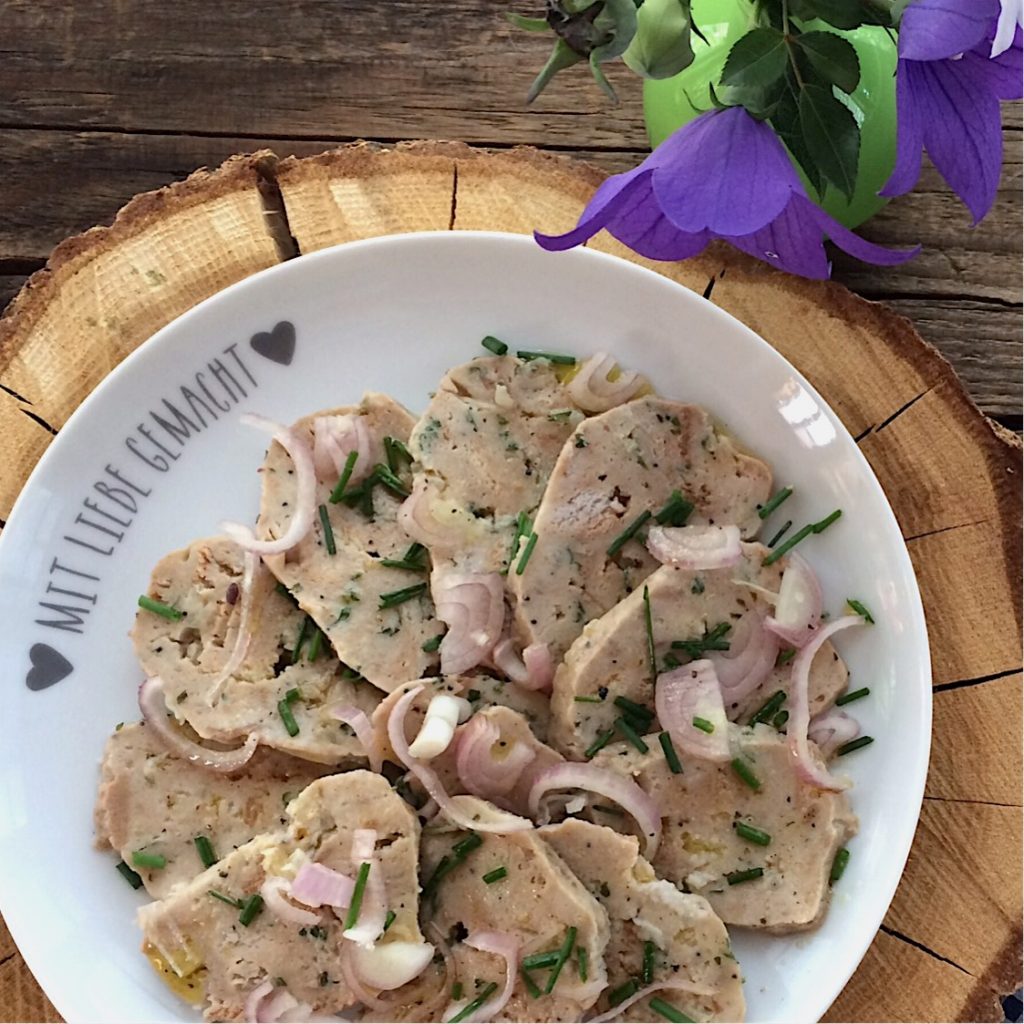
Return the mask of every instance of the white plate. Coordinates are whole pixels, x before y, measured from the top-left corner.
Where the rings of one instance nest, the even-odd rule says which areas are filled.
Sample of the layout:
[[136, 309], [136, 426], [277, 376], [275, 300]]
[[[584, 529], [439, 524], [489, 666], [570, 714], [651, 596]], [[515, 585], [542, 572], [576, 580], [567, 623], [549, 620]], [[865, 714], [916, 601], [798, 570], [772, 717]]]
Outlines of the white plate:
[[[879, 624], [841, 635], [837, 645], [851, 667], [851, 686], [871, 686], [871, 697], [853, 708], [876, 743], [847, 759], [862, 829], [824, 925], [812, 934], [783, 938], [734, 933], [752, 1021], [813, 1020], [822, 1015], [856, 967], [886, 911], [905, 863], [922, 799], [930, 741], [930, 669], [925, 624], [913, 570], [887, 499], [856, 445], [824, 401], [779, 354], [719, 308], [654, 273], [591, 250], [546, 254], [524, 236], [439, 232], [373, 239], [284, 263], [225, 290], [165, 328], [117, 368], [71, 418], [34, 472], [0, 539], [0, 676], [6, 685], [0, 758], [0, 905], [14, 938], [49, 997], [69, 1022], [198, 1019], [157, 980], [141, 954], [133, 911], [143, 900], [115, 873], [112, 857], [92, 849], [92, 812], [101, 746], [117, 721], [137, 719], [135, 694], [140, 672], [126, 636], [153, 564], [166, 552], [217, 530], [221, 519], [254, 517], [264, 437], [238, 424], [238, 413], [251, 409], [286, 422], [324, 406], [357, 402], [365, 389], [384, 390], [418, 411], [445, 369], [482, 353], [478, 340], [493, 333], [520, 347], [588, 353], [601, 348], [650, 376], [664, 395], [704, 405], [774, 468], [777, 482], [796, 485], [783, 516], [799, 524], [842, 507], [843, 519], [801, 547], [822, 576], [828, 606], [835, 614], [849, 595], [863, 599]], [[189, 395], [208, 422], [177, 443], [153, 416], [169, 419], [165, 400], [190, 417]], [[82, 607], [75, 632], [43, 623], [64, 617], [42, 603]], [[63, 657], [74, 670], [42, 690], [27, 686], [33, 648], [35, 685], [50, 680]]]

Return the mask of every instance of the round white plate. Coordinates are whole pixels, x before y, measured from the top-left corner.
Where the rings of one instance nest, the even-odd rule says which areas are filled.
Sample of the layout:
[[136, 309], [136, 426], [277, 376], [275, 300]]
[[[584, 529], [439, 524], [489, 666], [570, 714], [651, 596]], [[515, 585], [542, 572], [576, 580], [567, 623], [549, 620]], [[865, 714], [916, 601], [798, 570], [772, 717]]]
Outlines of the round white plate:
[[874, 613], [878, 625], [843, 633], [836, 644], [851, 668], [851, 686], [871, 686], [871, 697], [851, 708], [877, 742], [846, 759], [861, 830], [823, 926], [805, 936], [771, 937], [734, 931], [752, 1021], [817, 1020], [858, 965], [885, 912], [906, 861], [922, 798], [930, 742], [930, 667], [923, 611], [910, 561], [886, 498], [857, 446], [824, 401], [780, 355], [719, 307], [651, 272], [587, 249], [549, 255], [526, 237], [483, 233], [437, 233], [380, 238], [324, 251], [266, 270], [220, 293], [169, 325], [121, 364], [76, 412], [40, 461], [0, 538], [0, 672], [5, 685], [0, 746], [0, 908], [31, 969], [67, 1021], [169, 1021], [199, 1019], [162, 986], [140, 953], [134, 910], [144, 900], [114, 871], [114, 858], [92, 846], [92, 812], [101, 747], [117, 722], [138, 718], [134, 695], [141, 675], [127, 635], [152, 566], [164, 553], [217, 530], [221, 519], [253, 519], [265, 438], [237, 423], [240, 412], [255, 411], [286, 422], [323, 407], [357, 402], [365, 390], [384, 390], [418, 411], [446, 368], [483, 353], [479, 338], [492, 333], [519, 347], [585, 354], [603, 349], [650, 376], [663, 395], [704, 405], [797, 491], [779, 516], [800, 524], [842, 507], [842, 520], [800, 548], [820, 572], [829, 609], [838, 614], [847, 596], [860, 597]]

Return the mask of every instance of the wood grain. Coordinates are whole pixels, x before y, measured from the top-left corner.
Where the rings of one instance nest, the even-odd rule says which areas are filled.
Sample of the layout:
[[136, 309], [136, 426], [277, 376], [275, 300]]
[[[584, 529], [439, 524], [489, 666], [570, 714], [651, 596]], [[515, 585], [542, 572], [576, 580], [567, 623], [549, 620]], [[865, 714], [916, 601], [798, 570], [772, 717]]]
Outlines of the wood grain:
[[[784, 277], [719, 245], [697, 259], [655, 269], [701, 292], [757, 330], [804, 371], [856, 435], [890, 497], [918, 572], [931, 634], [936, 691], [935, 748], [924, 811], [903, 884], [864, 963], [829, 1014], [831, 1020], [995, 1020], [999, 995], [1019, 978], [1021, 895], [1020, 446], [976, 412], [946, 361], [923, 343], [907, 321], [834, 285]], [[125, 212], [111, 231], [72, 241], [0, 328], [0, 381], [25, 387], [19, 398], [0, 390], [0, 439], [21, 461], [0, 458], [0, 490], [10, 495], [51, 435], [25, 414], [28, 406], [64, 416], [92, 387], [91, 369], [53, 348], [45, 314], [56, 302], [73, 331], [96, 296], [75, 281], [109, 263], [112, 282], [138, 287], [125, 268], [144, 266], [143, 255], [179, 230], [189, 232], [182, 245], [220, 246], [229, 278], [284, 256], [280, 229], [303, 251], [401, 227], [495, 228], [525, 232], [541, 221], [557, 229], [573, 222], [602, 173], [599, 169], [526, 150], [493, 155], [451, 143], [404, 146], [388, 153], [363, 145], [305, 160], [235, 162]], [[90, 343], [118, 358], [203, 291], [178, 263], [165, 286], [151, 293], [144, 317], [133, 294], [125, 322], [98, 321]], [[251, 237], [240, 262], [235, 239], [211, 234], [205, 213], [212, 201], [228, 205]], [[8, 998], [22, 1016], [50, 1012], [28, 983], [14, 953], [16, 980], [0, 987], [0, 1007]], [[278, 209], [265, 184], [278, 180], [286, 223], [265, 224], [262, 212]], [[38, 352], [71, 369], [42, 375]], [[599, 235], [595, 247], [621, 252], [617, 242]], [[116, 290], [106, 297], [108, 312], [119, 304]], [[74, 260], [79, 273], [59, 277]]]

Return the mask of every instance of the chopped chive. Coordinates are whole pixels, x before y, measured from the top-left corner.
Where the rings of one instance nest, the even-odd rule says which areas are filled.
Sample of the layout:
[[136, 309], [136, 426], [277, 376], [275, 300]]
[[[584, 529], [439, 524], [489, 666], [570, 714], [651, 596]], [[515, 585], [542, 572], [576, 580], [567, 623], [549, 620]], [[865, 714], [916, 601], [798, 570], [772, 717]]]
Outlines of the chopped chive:
[[328, 511], [325, 504], [320, 504], [318, 508], [319, 516], [323, 532], [324, 542], [328, 554], [332, 556], [336, 554], [336, 546], [333, 531], [328, 514]]
[[292, 652], [292, 663], [296, 664], [300, 661], [303, 646], [305, 642], [310, 621], [308, 616], [303, 618], [299, 630], [295, 646]]
[[783, 525], [773, 536], [768, 542], [767, 546], [772, 549], [777, 544], [793, 525], [793, 520], [787, 520]]
[[218, 890], [208, 890], [208, 895], [236, 909], [241, 910], [244, 906], [243, 901], [226, 895]]
[[386, 609], [395, 607], [424, 594], [427, 590], [427, 583], [424, 582], [380, 595], [379, 600], [379, 609]]
[[734, 821], [733, 826], [737, 834], [746, 840], [760, 846], [768, 846], [771, 842], [771, 835], [753, 826], [741, 821]]
[[463, 984], [460, 982], [455, 982], [452, 987], [451, 992], [451, 998], [454, 1003], [462, 999], [463, 995]]
[[774, 716], [772, 720], [772, 726], [779, 732], [787, 723], [790, 716], [788, 710], [783, 709]]
[[443, 634], [438, 634], [438, 635], [430, 639], [423, 643], [421, 649], [427, 653], [432, 653], [437, 651], [443, 639]]
[[679, 490], [673, 490], [668, 501], [655, 516], [656, 522], [661, 525], [677, 527], [683, 526], [694, 508], [693, 504], [683, 497]]
[[665, 671], [673, 670], [681, 666], [683, 662], [673, 654], [670, 652], [665, 655], [663, 662]]
[[776, 713], [777, 713], [784, 703], [787, 695], [784, 691], [780, 690], [772, 694], [765, 702], [751, 717], [748, 725], [753, 726], [759, 723], [765, 723]]
[[347, 912], [344, 923], [344, 931], [353, 928], [358, 920], [367, 881], [371, 866], [370, 862], [363, 862], [360, 866], [357, 876], [350, 905]]
[[138, 606], [143, 609], [161, 616], [172, 621], [180, 621], [183, 617], [184, 613], [172, 606], [163, 602], [144, 594], [139, 596], [138, 601]]
[[405, 569], [412, 571], [426, 571], [427, 567], [422, 560], [427, 548], [415, 541], [406, 551], [401, 559], [382, 559], [380, 564], [387, 567]]
[[405, 444], [401, 440], [387, 435], [383, 440], [387, 465], [390, 471], [398, 474], [402, 460], [412, 463], [413, 458]]
[[602, 699], [598, 696], [594, 695], [578, 695], [573, 698], [574, 702], [583, 703], [603, 703]]
[[595, 756], [614, 736], [615, 729], [610, 729], [599, 735], [584, 752], [585, 759], [589, 760]]
[[609, 1005], [614, 1007], [621, 1003], [638, 991], [639, 985], [635, 979], [630, 979], [621, 985], [608, 994]]
[[537, 532], [531, 532], [529, 538], [516, 567], [516, 575], [522, 575], [531, 556], [538, 538]]
[[648, 585], [645, 585], [642, 593], [647, 647], [648, 663], [652, 684], [656, 683], [658, 673], [657, 666], [655, 644], [653, 632], [653, 624], [651, 604]]
[[620, 716], [615, 723], [618, 729], [630, 744], [641, 753], [647, 753], [649, 748], [642, 738], [639, 734], [624, 716]]
[[577, 361], [576, 357], [568, 355], [552, 353], [541, 351], [519, 350], [516, 354], [522, 361], [530, 361], [538, 359], [545, 359], [554, 364], [567, 365], [575, 365]]
[[554, 966], [558, 959], [559, 955], [559, 950], [553, 950], [532, 954], [523, 958], [522, 965], [526, 970], [534, 970], [546, 968]]
[[314, 625], [314, 630], [312, 638], [308, 646], [306, 656], [309, 662], [315, 662], [320, 655], [323, 641], [323, 634], [321, 630]]
[[588, 952], [585, 946], [578, 946], [576, 951], [578, 967], [578, 974], [581, 981], [586, 982], [588, 979]]
[[840, 746], [836, 751], [836, 756], [839, 757], [851, 753], [868, 745], [874, 742], [874, 738], [870, 736], [862, 736]]
[[781, 667], [789, 663], [795, 657], [796, 651], [793, 647], [785, 650], [780, 653], [776, 661], [776, 667]]
[[145, 869], [158, 870], [166, 867], [167, 861], [165, 855], [149, 853], [143, 850], [132, 851], [132, 864], [136, 867], [140, 867]]
[[440, 860], [427, 880], [423, 885], [422, 890], [422, 896], [424, 900], [433, 895], [437, 887], [446, 875], [457, 866], [457, 862], [452, 860], [451, 856], [445, 855]]
[[244, 902], [239, 915], [239, 923], [247, 928], [259, 914], [263, 907], [263, 897], [257, 893], [252, 895]]
[[453, 1017], [449, 1018], [448, 1024], [457, 1024], [473, 1014], [490, 999], [491, 995], [497, 990], [498, 986], [497, 982], [491, 982], [486, 986], [474, 1000], [469, 1003]]
[[673, 1005], [657, 997], [649, 999], [649, 1004], [650, 1008], [666, 1020], [672, 1022], [672, 1024], [694, 1024], [694, 1020], [678, 1009]]
[[870, 688], [863, 687], [854, 691], [845, 693], [835, 700], [835, 706], [843, 706], [847, 704], [863, 698], [870, 694]]
[[842, 515], [842, 509], [837, 509], [818, 522], [805, 525], [779, 547], [775, 548], [763, 559], [762, 564], [766, 566], [772, 564], [812, 533], [817, 534], [822, 532]]
[[541, 990], [525, 968], [524, 966], [520, 972], [524, 984], [531, 998], [540, 998], [543, 994]]
[[406, 498], [410, 494], [409, 490], [400, 478], [386, 465], [379, 463], [375, 467], [374, 471], [377, 481], [400, 497]]
[[693, 659], [699, 658], [708, 651], [728, 651], [730, 647], [730, 642], [724, 638], [731, 630], [731, 624], [727, 622], [720, 622], [709, 631], [705, 625], [704, 636], [692, 639], [672, 641], [671, 648], [683, 650]]
[[812, 530], [816, 535], [821, 533], [842, 516], [842, 509], [837, 509], [818, 522], [812, 525]]
[[762, 506], [758, 507], [758, 515], [762, 520], [766, 519], [785, 501], [792, 495], [793, 489], [790, 485], [777, 492]]
[[457, 859], [462, 860], [471, 852], [481, 846], [483, 842], [482, 837], [477, 833], [471, 832], [466, 836], [455, 844], [452, 851]]
[[683, 769], [676, 752], [669, 733], [666, 731], [659, 734], [659, 741], [663, 750], [665, 758], [670, 770], [674, 774], [682, 774]]
[[508, 351], [508, 345], [494, 336], [488, 335], [481, 340], [481, 345], [486, 349], [496, 355], [501, 356], [505, 355]]
[[641, 978], [644, 985], [650, 985], [654, 979], [654, 973], [656, 946], [654, 942], [650, 940], [645, 940], [643, 949], [642, 970]]
[[846, 603], [853, 611], [865, 619], [868, 624], [875, 624], [875, 621], [871, 614], [864, 604], [858, 600], [852, 598], [848, 598]]
[[354, 450], [347, 455], [345, 464], [337, 482], [329, 497], [331, 503], [336, 504], [341, 501], [354, 469], [358, 456], [358, 452]]
[[731, 761], [731, 766], [736, 774], [750, 789], [757, 791], [761, 789], [761, 782], [742, 758], [737, 757]]
[[386, 933], [394, 922], [397, 916], [396, 912], [389, 909], [386, 914], [382, 932], [382, 934]]
[[139, 889], [143, 884], [141, 876], [130, 867], [122, 860], [116, 864], [116, 869], [129, 884], [135, 889]]
[[755, 867], [743, 870], [727, 873], [725, 876], [727, 882], [730, 886], [740, 884], [762, 877], [765, 870], [761, 867]]
[[218, 859], [213, 849], [212, 844], [208, 837], [200, 835], [194, 838], [194, 843], [200, 859], [204, 867], [208, 868], [217, 863]]
[[693, 727], [707, 734], [713, 734], [715, 730], [715, 727], [713, 723], [703, 717], [695, 716], [692, 720]]
[[512, 542], [508, 560], [510, 569], [518, 555], [520, 542], [522, 538], [530, 533], [532, 529], [532, 523], [528, 514], [524, 511], [520, 511], [517, 517], [516, 524], [516, 528]]
[[614, 704], [633, 718], [650, 722], [655, 716], [654, 712], [648, 708], [625, 697], [620, 695], [615, 697], [613, 701]]
[[489, 885], [499, 881], [507, 877], [508, 872], [506, 867], [500, 866], [487, 873], [482, 876], [484, 883]]
[[571, 955], [575, 946], [577, 934], [577, 926], [570, 926], [567, 931], [566, 936], [558, 953], [558, 959], [552, 969], [544, 990], [545, 994], [550, 994], [553, 990], [564, 965]]
[[608, 547], [606, 551], [608, 557], [614, 557], [624, 546], [629, 540], [633, 538], [645, 523], [651, 518], [652, 514], [649, 510], [645, 510], [638, 515], [612, 542]]
[[840, 880], [846, 868], [850, 858], [850, 851], [846, 848], [840, 848], [835, 855], [831, 868], [829, 878], [830, 884], [834, 884]]
[[277, 705], [280, 717], [289, 736], [294, 737], [299, 733], [300, 729], [298, 724], [291, 709], [291, 701], [287, 696], [279, 701]]

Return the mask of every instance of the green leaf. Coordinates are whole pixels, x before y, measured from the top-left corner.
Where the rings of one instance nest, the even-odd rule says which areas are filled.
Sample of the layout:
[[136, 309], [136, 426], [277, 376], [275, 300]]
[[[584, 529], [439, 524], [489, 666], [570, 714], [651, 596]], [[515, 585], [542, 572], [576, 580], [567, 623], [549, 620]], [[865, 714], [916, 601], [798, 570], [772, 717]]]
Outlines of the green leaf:
[[859, 130], [851, 111], [837, 99], [830, 89], [820, 85], [808, 84], [801, 89], [799, 100], [799, 118], [802, 134], [809, 153], [825, 179], [837, 187], [848, 199], [852, 197], [856, 181], [860, 140]]
[[876, 2], [869, 0], [810, 0], [817, 17], [840, 29], [847, 30], [856, 28], [864, 24], [889, 26], [893, 23], [890, 11], [891, 4], [883, 0]]
[[617, 95], [613, 87], [606, 77], [595, 52], [589, 57], [589, 64], [592, 75], [597, 83], [613, 103], [618, 103]]
[[813, 190], [821, 197], [823, 193], [823, 181], [817, 165], [812, 158], [803, 137], [799, 114], [798, 92], [791, 72], [786, 75], [785, 84], [775, 109], [770, 118], [771, 124], [778, 136], [805, 174]]
[[721, 75], [721, 85], [737, 88], [764, 88], [776, 82], [785, 72], [787, 57], [785, 39], [781, 32], [771, 28], [754, 28], [737, 41], [730, 50]]
[[637, 13], [637, 29], [629, 46], [623, 55], [624, 62], [631, 70], [645, 78], [660, 79], [671, 77], [689, 66], [693, 59], [690, 34], [689, 0], [646, 0]]
[[856, 51], [848, 41], [833, 33], [825, 31], [813, 31], [794, 36], [794, 42], [820, 77], [849, 94], [856, 90], [860, 77], [860, 66]]
[[637, 30], [638, 20], [638, 12], [633, 0], [605, 0], [604, 7], [594, 20], [594, 29], [610, 34], [609, 38], [593, 48], [590, 52], [591, 63], [608, 61], [623, 55], [629, 46]]
[[506, 12], [505, 17], [512, 25], [523, 30], [531, 32], [546, 32], [550, 27], [546, 19], [542, 18], [527, 17], [514, 12]]
[[556, 42], [547, 62], [535, 79], [527, 95], [527, 103], [532, 103], [549, 83], [555, 74], [584, 60], [581, 56], [571, 49], [560, 37]]

